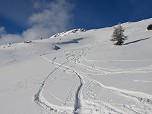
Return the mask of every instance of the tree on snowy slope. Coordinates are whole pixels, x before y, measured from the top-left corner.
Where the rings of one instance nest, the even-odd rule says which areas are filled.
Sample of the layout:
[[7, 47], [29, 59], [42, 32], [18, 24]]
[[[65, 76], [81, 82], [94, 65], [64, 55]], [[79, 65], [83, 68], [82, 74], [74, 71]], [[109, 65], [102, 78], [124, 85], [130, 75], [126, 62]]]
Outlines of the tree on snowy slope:
[[123, 45], [124, 42], [127, 38], [128, 37], [123, 34], [124, 30], [122, 26], [121, 25], [120, 23], [119, 26], [118, 24], [115, 28], [114, 26], [114, 29], [111, 41], [115, 42], [115, 41], [117, 42], [113, 44], [115, 45]]

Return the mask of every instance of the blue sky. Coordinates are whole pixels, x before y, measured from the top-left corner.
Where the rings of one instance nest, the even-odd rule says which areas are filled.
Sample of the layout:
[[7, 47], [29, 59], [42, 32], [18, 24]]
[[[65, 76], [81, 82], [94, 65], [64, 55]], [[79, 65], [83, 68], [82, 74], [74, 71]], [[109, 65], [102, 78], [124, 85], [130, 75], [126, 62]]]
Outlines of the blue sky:
[[101, 28], [129, 21], [138, 21], [143, 19], [152, 18], [152, 7], [151, 9], [152, 0], [0, 0], [0, 40], [2, 43], [11, 42], [20, 42], [21, 40], [38, 39], [41, 37], [48, 37], [54, 34], [54, 33], [64, 31], [75, 28], [83, 28], [88, 29]]

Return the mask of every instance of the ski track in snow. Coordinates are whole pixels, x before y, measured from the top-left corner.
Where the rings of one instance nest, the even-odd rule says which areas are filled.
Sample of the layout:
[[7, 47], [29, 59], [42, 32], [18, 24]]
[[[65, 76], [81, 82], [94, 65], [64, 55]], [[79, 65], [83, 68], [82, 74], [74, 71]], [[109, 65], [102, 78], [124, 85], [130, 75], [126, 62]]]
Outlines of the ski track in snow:
[[[139, 112], [143, 111], [143, 113], [147, 113], [147, 111], [145, 110], [152, 111], [152, 96], [145, 93], [131, 91], [119, 89], [118, 88], [110, 87], [104, 85], [100, 82], [89, 77], [87, 74], [100, 75], [105, 74], [109, 74], [130, 73], [147, 73], [152, 72], [152, 68], [151, 65], [146, 67], [140, 68], [135, 69], [131, 70], [115, 69], [101, 68], [97, 66], [92, 62], [96, 60], [89, 60], [84, 57], [85, 55], [85, 51], [92, 48], [97, 45], [92, 45], [92, 47], [88, 46], [71, 50], [66, 56], [67, 61], [61, 64], [56, 62], [55, 61], [56, 58], [52, 59], [54, 60], [50, 60], [44, 56], [48, 54], [42, 54], [41, 57], [51, 63], [57, 66], [44, 80], [38, 92], [35, 94], [34, 99], [35, 102], [45, 108], [57, 113], [61, 112], [71, 114], [71, 113], [76, 114], [88, 114], [95, 113], [99, 114], [103, 113], [122, 114], [129, 114], [127, 113], [136, 114], [142, 114]], [[65, 106], [57, 106], [50, 103], [43, 97], [43, 89], [47, 80], [54, 72], [58, 70], [59, 69], [63, 69], [67, 70], [67, 69], [71, 71], [79, 78], [80, 82], [79, 86], [77, 88], [75, 95], [74, 106], [69, 107]], [[142, 109], [136, 108], [132, 108], [135, 107], [130, 105], [112, 103], [101, 101], [102, 99], [101, 100], [96, 102], [93, 100], [89, 100], [83, 99], [83, 88], [85, 85], [85, 80], [87, 80], [97, 85], [102, 89], [103, 88], [109, 92], [111, 92], [127, 99], [136, 102], [134, 103], [140, 107], [145, 107]], [[67, 63], [72, 61], [74, 61], [75, 65], [76, 65], [86, 70], [86, 72], [77, 71], [71, 67], [64, 65]], [[129, 61], [133, 61], [137, 62], [138, 60], [112, 60], [115, 61], [121, 61], [125, 62]], [[80, 60], [86, 61], [86, 62], [90, 63], [90, 65], [86, 65], [81, 63]], [[122, 107], [121, 109], [117, 108], [118, 105]], [[152, 61], [150, 60], [139, 60], [141, 61]], [[59, 99], [57, 98], [54, 96], [55, 99]], [[89, 73], [88, 74], [87, 72], [91, 72]]]
[[75, 98], [74, 109], [74, 114], [79, 114], [81, 110], [83, 99], [82, 101], [81, 93], [84, 82], [85, 83], [81, 75], [73, 69], [70, 67], [63, 65], [68, 62], [68, 61], [62, 64], [61, 64], [51, 61], [44, 57], [42, 57], [52, 63], [53, 62], [53, 64], [58, 65], [58, 67], [54, 70], [56, 70], [61, 67], [67, 69], [72, 70], [72, 72], [76, 74], [78, 77], [80, 81], [80, 85], [79, 85], [75, 94]]
[[[87, 70], [92, 72], [96, 72], [95, 76], [96, 75], [100, 75], [105, 74], [103, 75], [108, 74], [115, 74], [128, 73], [126, 74], [133, 73], [151, 73], [152, 71], [152, 65], [147, 66], [145, 67], [133, 69], [115, 69], [105, 68], [101, 68], [97, 66], [93, 63], [91, 62], [96, 60], [90, 60], [83, 57], [83, 60], [89, 63], [90, 65], [91, 63], [91, 67], [81, 63], [77, 64], [80, 66], [87, 69]], [[135, 60], [128, 60], [127, 61], [131, 61], [131, 62]], [[147, 61], [145, 60], [139, 60], [142, 61]], [[105, 59], [104, 63], [106, 61]], [[137, 59], [136, 63], [138, 61]], [[127, 60], [125, 60], [123, 60], [125, 61]]]
[[73, 112], [74, 110], [74, 114], [79, 114], [81, 110], [82, 104], [82, 100], [83, 102], [81, 95], [82, 87], [84, 82], [80, 74], [78, 73], [73, 69], [69, 67], [64, 65], [65, 64], [68, 62], [70, 61], [67, 61], [62, 64], [58, 63], [57, 63], [48, 59], [41, 55], [42, 58], [56, 65], [58, 65], [58, 67], [53, 70], [44, 80], [40, 88], [39, 87], [39, 91], [35, 94], [34, 98], [34, 102], [35, 100], [37, 104], [39, 104], [44, 107], [50, 110], [57, 112], [57, 111], [62, 112], [67, 112], [67, 109], [71, 112], [72, 107], [67, 108], [59, 106], [54, 106], [53, 104], [47, 103], [47, 102], [42, 96], [42, 91], [45, 85], [45, 83], [50, 76], [58, 69], [61, 67], [71, 70], [72, 70], [72, 72], [76, 74], [78, 77], [80, 81], [80, 85], [79, 85], [75, 94], [75, 99], [74, 108]]

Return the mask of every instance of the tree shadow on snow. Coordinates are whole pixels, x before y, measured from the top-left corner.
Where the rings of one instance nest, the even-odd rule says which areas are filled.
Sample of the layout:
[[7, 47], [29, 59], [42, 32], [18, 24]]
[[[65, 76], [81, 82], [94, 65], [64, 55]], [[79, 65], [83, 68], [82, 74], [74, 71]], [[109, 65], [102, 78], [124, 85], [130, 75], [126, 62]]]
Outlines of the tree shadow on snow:
[[152, 37], [148, 37], [146, 38], [145, 38], [133, 41], [129, 42], [128, 42], [122, 45], [127, 45], [138, 42], [145, 40], [147, 40], [151, 38]]
[[64, 45], [68, 44], [79, 43], [79, 41], [83, 39], [84, 38], [78, 38], [76, 39], [75, 39], [68, 41], [56, 43], [52, 44], [53, 46], [54, 51], [55, 50], [59, 50], [60, 48], [60, 47], [56, 45]]
[[74, 39], [69, 41], [56, 43], [54, 44], [62, 45], [75, 43], [80, 43], [78, 41], [82, 40], [84, 38], [76, 38], [78, 39]]

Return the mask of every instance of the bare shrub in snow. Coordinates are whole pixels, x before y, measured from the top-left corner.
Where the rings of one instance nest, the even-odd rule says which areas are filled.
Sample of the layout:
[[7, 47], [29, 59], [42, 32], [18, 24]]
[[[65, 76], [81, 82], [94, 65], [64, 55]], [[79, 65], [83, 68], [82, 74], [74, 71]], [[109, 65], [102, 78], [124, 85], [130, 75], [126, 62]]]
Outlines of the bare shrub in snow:
[[114, 26], [114, 29], [111, 41], [116, 42], [116, 43], [113, 44], [115, 45], [123, 45], [124, 42], [127, 38], [128, 37], [123, 34], [124, 30], [122, 26], [121, 25], [120, 23], [119, 26], [118, 24], [115, 28]]

